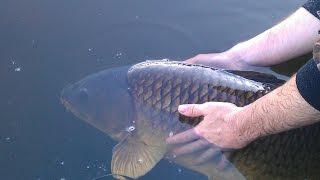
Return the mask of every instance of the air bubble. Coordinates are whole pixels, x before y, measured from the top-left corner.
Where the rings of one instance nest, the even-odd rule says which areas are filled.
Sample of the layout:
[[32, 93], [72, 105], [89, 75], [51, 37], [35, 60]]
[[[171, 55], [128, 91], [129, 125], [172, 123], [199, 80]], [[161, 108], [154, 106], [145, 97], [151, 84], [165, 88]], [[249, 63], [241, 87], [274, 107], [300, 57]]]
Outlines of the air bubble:
[[10, 143], [11, 142], [11, 138], [10, 137], [6, 137], [5, 140], [6, 143]]
[[116, 57], [119, 57], [123, 55], [121, 54], [123, 53], [119, 52], [117, 54], [116, 52]]
[[123, 57], [123, 53], [121, 52], [117, 52], [115, 55], [116, 60], [117, 59], [121, 59]]
[[178, 172], [181, 173], [182, 171], [182, 169], [178, 168]]
[[131, 132], [135, 130], [135, 126], [130, 126], [126, 128], [127, 133], [128, 132]]
[[14, 71], [19, 72], [22, 70], [21, 67], [16, 67], [14, 70]]

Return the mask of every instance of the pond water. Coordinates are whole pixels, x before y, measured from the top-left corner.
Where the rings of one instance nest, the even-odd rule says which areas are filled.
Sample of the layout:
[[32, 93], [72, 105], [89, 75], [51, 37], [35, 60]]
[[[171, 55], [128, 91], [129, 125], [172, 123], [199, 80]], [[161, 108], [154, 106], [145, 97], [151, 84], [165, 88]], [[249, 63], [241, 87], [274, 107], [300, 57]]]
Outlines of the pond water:
[[[64, 86], [89, 74], [108, 68], [132, 64], [148, 59], [160, 59], [165, 58], [181, 60], [202, 53], [217, 52], [225, 50], [238, 42], [249, 38], [279, 22], [301, 5], [304, 0], [278, 1], [274, 0], [264, 1], [249, 0], [245, 1], [228, 0], [224, 1], [212, 0], [164, 0], [160, 1], [144, 0], [137, 1], [129, 0], [73, 0], [65, 1], [59, 0], [51, 1], [31, 0], [27, 1], [17, 0], [1, 0], [0, 5], [0, 75], [1, 79], [0, 100], [0, 179], [16, 180], [25, 179], [41, 180], [46, 179], [71, 179], [86, 180], [110, 173], [110, 166], [112, 147], [116, 144], [103, 133], [78, 119], [64, 109], [59, 100], [60, 91]], [[158, 166], [141, 179], [206, 179], [202, 176], [165, 161], [161, 161]], [[290, 69], [278, 65], [277, 69], [285, 73], [292, 73], [306, 58], [295, 62]]]

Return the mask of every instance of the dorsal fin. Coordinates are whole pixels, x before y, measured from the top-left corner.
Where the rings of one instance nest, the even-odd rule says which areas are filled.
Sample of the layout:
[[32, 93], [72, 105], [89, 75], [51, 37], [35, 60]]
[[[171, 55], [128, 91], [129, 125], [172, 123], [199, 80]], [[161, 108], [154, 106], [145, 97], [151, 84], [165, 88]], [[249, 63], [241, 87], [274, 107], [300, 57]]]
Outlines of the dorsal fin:
[[277, 78], [275, 75], [259, 72], [252, 71], [248, 71], [230, 70], [226, 70], [227, 72], [243, 77], [251, 80], [256, 81], [267, 84], [279, 84], [279, 85], [284, 83], [285, 81], [285, 80]]

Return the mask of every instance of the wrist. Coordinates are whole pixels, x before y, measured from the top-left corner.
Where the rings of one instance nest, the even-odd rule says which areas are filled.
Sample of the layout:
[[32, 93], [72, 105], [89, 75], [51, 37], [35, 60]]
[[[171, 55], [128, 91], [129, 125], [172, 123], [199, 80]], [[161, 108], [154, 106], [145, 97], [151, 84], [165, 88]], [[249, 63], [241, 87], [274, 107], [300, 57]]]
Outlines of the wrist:
[[244, 107], [239, 107], [239, 110], [234, 113], [230, 115], [231, 122], [234, 122], [235, 131], [236, 131], [240, 140], [247, 144], [262, 136], [263, 129], [262, 125], [260, 121], [255, 120], [254, 113], [254, 107], [250, 107], [253, 105], [251, 104]]
[[246, 41], [237, 44], [227, 51], [227, 53], [232, 61], [232, 62], [237, 69], [247, 69], [253, 66], [257, 66], [257, 65], [251, 62], [252, 58], [253, 57], [248, 57], [248, 49], [250, 49], [248, 43], [248, 41]]
[[230, 126], [233, 130], [234, 137], [241, 145], [243, 147], [245, 146], [259, 137], [260, 137], [258, 132], [257, 132], [259, 125], [254, 124], [247, 115], [248, 115], [248, 109], [245, 107], [237, 107], [238, 110], [235, 111], [229, 114], [226, 119], [229, 123], [230, 121]]

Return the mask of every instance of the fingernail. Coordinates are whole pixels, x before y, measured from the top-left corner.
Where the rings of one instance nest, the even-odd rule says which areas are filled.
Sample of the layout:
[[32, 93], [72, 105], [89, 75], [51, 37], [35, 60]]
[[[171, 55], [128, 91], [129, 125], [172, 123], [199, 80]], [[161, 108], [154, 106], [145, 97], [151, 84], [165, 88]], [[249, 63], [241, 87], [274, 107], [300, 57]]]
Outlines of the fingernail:
[[188, 107], [187, 105], [181, 105], [178, 107], [178, 111], [182, 113], [185, 113], [187, 111]]

